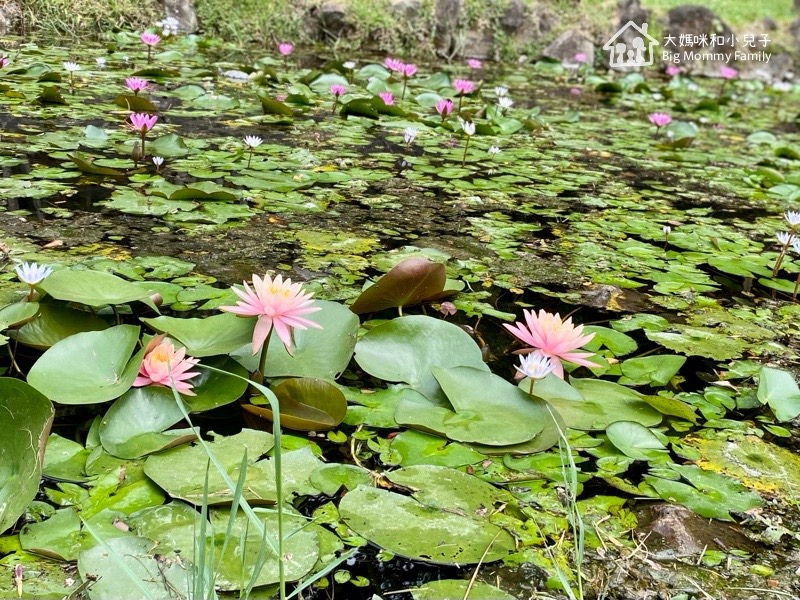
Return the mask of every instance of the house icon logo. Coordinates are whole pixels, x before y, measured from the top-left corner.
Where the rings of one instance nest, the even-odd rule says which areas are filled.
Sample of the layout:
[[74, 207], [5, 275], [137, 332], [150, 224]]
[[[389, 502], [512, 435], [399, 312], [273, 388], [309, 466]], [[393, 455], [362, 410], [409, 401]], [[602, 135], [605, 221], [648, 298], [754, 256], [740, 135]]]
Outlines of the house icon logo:
[[647, 33], [648, 24], [644, 23], [640, 26], [630, 20], [614, 34], [602, 48], [610, 53], [609, 65], [612, 68], [649, 66], [653, 64], [653, 46], [658, 46], [659, 42]]

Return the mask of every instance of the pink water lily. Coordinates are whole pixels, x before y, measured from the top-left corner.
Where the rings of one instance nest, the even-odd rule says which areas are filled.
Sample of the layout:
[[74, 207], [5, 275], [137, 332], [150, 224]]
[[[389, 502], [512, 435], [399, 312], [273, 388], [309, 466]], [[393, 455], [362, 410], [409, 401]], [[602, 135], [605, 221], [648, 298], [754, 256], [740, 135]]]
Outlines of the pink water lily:
[[668, 76], [673, 77], [677, 76], [681, 71], [680, 67], [676, 65], [668, 65], [665, 70], [665, 72]]
[[0, 68], [4, 68], [6, 66], [10, 63], [10, 59], [8, 57], [4, 56], [0, 56]]
[[518, 322], [513, 325], [505, 324], [506, 329], [519, 339], [531, 347], [518, 352], [524, 354], [532, 353], [553, 359], [553, 373], [563, 379], [564, 373], [562, 364], [557, 359], [565, 360], [581, 366], [594, 367], [599, 366], [588, 360], [594, 354], [590, 352], [578, 352], [574, 351], [593, 340], [594, 334], [583, 335], [583, 325], [574, 326], [570, 317], [564, 322], [558, 313], [553, 314], [540, 310], [537, 316], [533, 311], [523, 310], [526, 323]]
[[734, 68], [730, 67], [726, 65], [720, 67], [719, 73], [721, 78], [728, 80], [736, 78], [738, 74], [738, 70]]
[[144, 91], [149, 88], [149, 84], [147, 80], [137, 77], [130, 77], [125, 80], [126, 85], [136, 96], [140, 91]]
[[478, 59], [473, 58], [469, 58], [466, 62], [467, 62], [467, 65], [470, 69], [477, 70], [482, 68], [482, 62]]
[[404, 62], [396, 58], [387, 57], [384, 61], [384, 66], [389, 70], [393, 72], [401, 72], [404, 66]]
[[133, 387], [141, 387], [149, 385], [159, 385], [169, 387], [171, 382], [179, 393], [190, 396], [197, 395], [192, 391], [193, 385], [187, 382], [201, 373], [190, 370], [200, 362], [198, 358], [185, 358], [185, 348], [176, 349], [170, 341], [165, 339], [165, 335], [161, 334], [152, 338], [145, 350], [145, 355], [139, 370], [139, 374], [133, 382]]
[[385, 105], [389, 106], [394, 104], [394, 97], [392, 93], [393, 92], [385, 91], [380, 93], [377, 95], [381, 98]]
[[435, 103], [435, 109], [440, 116], [441, 116], [443, 121], [453, 110], [453, 102], [448, 99], [441, 99]]
[[154, 126], [158, 120], [158, 116], [145, 113], [134, 113], [129, 116], [132, 129], [143, 135], [150, 131]]
[[403, 64], [399, 72], [406, 78], [413, 76], [417, 71], [416, 65], [412, 64]]
[[156, 34], [151, 33], [146, 31], [141, 34], [140, 39], [147, 47], [147, 62], [150, 63], [151, 61], [151, 54], [152, 48], [156, 45], [161, 41], [161, 37]]
[[575, 62], [581, 64], [586, 62], [588, 57], [587, 58], [587, 54], [582, 52], [579, 52], [575, 54], [574, 58]]
[[338, 84], [332, 84], [328, 90], [337, 98], [345, 94], [347, 89], [345, 86]]
[[285, 57], [289, 55], [293, 52], [294, 47], [292, 43], [287, 42], [283, 42], [278, 44], [278, 51], [281, 55]]
[[657, 127], [657, 133], [660, 128], [665, 126], [669, 124], [672, 120], [672, 118], [669, 114], [657, 112], [649, 114], [648, 119], [651, 123]]
[[306, 329], [310, 327], [321, 328], [319, 324], [302, 316], [319, 311], [322, 307], [312, 306], [312, 293], [304, 292], [300, 283], [292, 283], [290, 279], [283, 280], [281, 275], [276, 276], [274, 280], [267, 275], [262, 278], [254, 274], [252, 278], [253, 289], [244, 281], [244, 291], [232, 287], [233, 292], [241, 299], [236, 306], [221, 306], [220, 310], [244, 317], [258, 317], [253, 335], [252, 350], [254, 355], [262, 348], [273, 328], [289, 353], [292, 349], [292, 332], [294, 328]]
[[456, 79], [452, 82], [452, 86], [457, 93], [462, 95], [472, 93], [475, 89], [475, 83], [469, 80], [460, 79]]

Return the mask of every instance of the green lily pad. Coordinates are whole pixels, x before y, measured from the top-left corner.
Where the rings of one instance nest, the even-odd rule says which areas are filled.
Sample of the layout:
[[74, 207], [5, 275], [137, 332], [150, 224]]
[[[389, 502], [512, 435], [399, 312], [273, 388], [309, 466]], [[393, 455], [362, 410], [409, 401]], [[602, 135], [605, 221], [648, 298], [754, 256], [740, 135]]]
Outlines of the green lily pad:
[[397, 452], [400, 457], [399, 464], [404, 467], [423, 464], [451, 467], [463, 466], [480, 462], [485, 458], [483, 454], [459, 443], [451, 442], [444, 438], [412, 430], [401, 432], [393, 438], [390, 447], [393, 452]]
[[343, 487], [349, 490], [353, 490], [359, 485], [369, 485], [373, 480], [369, 471], [365, 468], [349, 464], [327, 464], [318, 468], [311, 474], [310, 479], [311, 484], [323, 493], [329, 496], [334, 496]]
[[204, 318], [181, 318], [162, 316], [155, 318], [145, 318], [141, 320], [159, 333], [165, 333], [177, 340], [186, 347], [188, 355], [201, 358], [203, 357], [230, 353], [248, 343], [252, 339], [253, 324], [251, 320], [238, 317], [231, 313], [224, 313]]
[[91, 450], [76, 442], [62, 437], [56, 434], [51, 434], [48, 439], [44, 457], [43, 475], [50, 479], [63, 481], [80, 482], [86, 481], [88, 477], [85, 472], [85, 464]]
[[767, 404], [775, 413], [777, 419], [782, 422], [790, 421], [800, 415], [800, 389], [791, 373], [782, 370], [766, 367], [762, 367], [759, 372], [759, 383], [757, 393], [757, 397], [762, 404]]
[[350, 308], [354, 313], [359, 314], [378, 311], [388, 308], [400, 308], [407, 306], [440, 299], [450, 294], [443, 294], [446, 281], [445, 265], [438, 263], [434, 263], [422, 258], [413, 258], [404, 259], [376, 282], [363, 291]]
[[428, 582], [421, 587], [412, 589], [411, 593], [414, 600], [463, 600], [466, 596], [482, 600], [515, 600], [515, 597], [494, 586], [480, 581], [472, 582], [460, 578], [460, 580], [441, 580]]
[[76, 151], [69, 156], [81, 172], [98, 175], [121, 176], [125, 173], [118, 170], [107, 167], [99, 166], [88, 160], [86, 158], [81, 152]]
[[0, 533], [11, 527], [24, 512], [37, 493], [43, 466], [46, 443], [55, 412], [53, 406], [47, 398], [31, 386], [17, 379], [7, 378], [0, 378], [0, 429], [4, 431], [3, 442], [0, 446]]
[[143, 97], [129, 94], [120, 94], [115, 97], [114, 104], [126, 110], [134, 112], [159, 113], [158, 109], [150, 101]]
[[401, 556], [441, 564], [474, 564], [480, 562], [490, 562], [501, 559], [515, 548], [514, 540], [509, 533], [481, 518], [447, 512], [423, 504], [412, 498], [381, 489], [361, 485], [343, 497], [339, 507], [341, 517], [349, 528], [378, 546]]
[[748, 345], [746, 340], [734, 338], [727, 334], [707, 328], [681, 325], [673, 325], [672, 328], [678, 332], [645, 330], [645, 333], [650, 340], [658, 343], [669, 349], [689, 355], [695, 355], [720, 360], [727, 360], [740, 357]]
[[49, 275], [40, 285], [42, 289], [56, 299], [83, 304], [94, 307], [139, 301], [144, 303], [157, 312], [157, 308], [152, 302], [147, 291], [111, 274], [99, 271], [62, 269]]
[[649, 429], [637, 423], [629, 421], [616, 421], [608, 426], [606, 433], [609, 441], [625, 455], [636, 460], [649, 461], [653, 462], [669, 460], [667, 449]]
[[362, 337], [356, 346], [355, 359], [359, 366], [372, 376], [391, 382], [405, 382], [440, 406], [450, 406], [432, 372], [432, 366], [447, 369], [452, 367], [467, 366], [488, 372], [488, 368], [483, 361], [480, 349], [472, 338], [460, 327], [442, 320], [424, 316], [407, 316], [384, 323], [373, 328]]
[[[342, 422], [347, 411], [347, 402], [344, 395], [336, 386], [324, 380], [315, 378], [294, 378], [283, 381], [272, 389], [279, 401], [280, 420], [283, 427], [300, 431], [326, 431], [334, 428]], [[246, 404], [241, 407], [248, 413], [271, 421], [274, 416], [269, 405]]]
[[58, 342], [44, 353], [33, 366], [28, 375], [28, 383], [54, 401], [64, 404], [93, 404], [107, 401], [118, 397], [130, 388], [137, 374], [144, 350], [140, 351], [139, 355], [131, 357], [139, 336], [139, 328], [129, 325], [119, 325], [103, 331], [79, 333]]
[[39, 307], [39, 311], [34, 318], [18, 330], [13, 332], [12, 336], [20, 343], [41, 350], [46, 350], [58, 342], [75, 334], [90, 331], [100, 331], [109, 328], [108, 322], [88, 311], [74, 309], [58, 304], [51, 304], [41, 303]]
[[621, 369], [624, 376], [619, 382], [626, 385], [667, 385], [678, 372], [686, 361], [686, 357], [670, 355], [660, 355], [629, 359], [622, 362]]

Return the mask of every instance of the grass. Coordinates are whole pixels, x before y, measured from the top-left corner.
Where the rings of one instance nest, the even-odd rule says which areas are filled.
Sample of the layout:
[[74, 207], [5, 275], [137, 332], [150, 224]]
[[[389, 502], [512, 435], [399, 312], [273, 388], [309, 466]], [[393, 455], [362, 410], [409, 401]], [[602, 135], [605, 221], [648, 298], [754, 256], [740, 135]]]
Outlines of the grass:
[[157, 20], [163, 17], [161, 3], [157, 0], [118, 0], [110, 1], [88, 0], [21, 0], [24, 31], [53, 36], [83, 37], [89, 34], [97, 34], [116, 29], [125, 29], [139, 31], [151, 25]]

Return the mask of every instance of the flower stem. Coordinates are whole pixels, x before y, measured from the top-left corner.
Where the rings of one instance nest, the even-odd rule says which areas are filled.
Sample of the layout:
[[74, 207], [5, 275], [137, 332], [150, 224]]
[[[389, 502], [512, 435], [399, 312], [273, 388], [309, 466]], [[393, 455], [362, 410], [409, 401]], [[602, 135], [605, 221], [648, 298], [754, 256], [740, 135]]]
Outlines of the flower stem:
[[798, 273], [792, 295], [792, 299], [796, 301], [798, 290], [800, 286], [800, 273]]
[[459, 101], [457, 109], [457, 113], [460, 113], [461, 111], [462, 104], [463, 98], [463, 94], [460, 94], [459, 97]]
[[148, 45], [147, 48], [148, 52], [147, 59], [148, 64], [151, 63], [151, 54], [152, 46]]
[[536, 379], [530, 378], [530, 382], [529, 393], [531, 395], [533, 395], [533, 391], [535, 380]]
[[250, 149], [247, 166], [246, 168], [249, 169], [251, 164], [251, 162], [253, 155], [253, 150], [251, 147]]
[[338, 104], [338, 96], [335, 96], [331, 114], [334, 115]]
[[266, 362], [268, 349], [271, 336], [273, 331], [272, 328], [267, 336], [261, 349], [261, 354], [260, 354], [258, 371], [253, 374], [253, 379], [259, 384], [263, 383], [265, 374]]
[[145, 152], [145, 136], [146, 134], [143, 129], [140, 133], [141, 143], [141, 154], [143, 160], [146, 155]]
[[467, 141], [466, 139], [464, 154], [462, 160], [462, 165], [460, 166], [464, 167], [465, 165], [468, 150], [471, 138], [471, 136], [467, 136]]
[[404, 76], [404, 84], [401, 96], [401, 101], [402, 99], [403, 101], [406, 90], [408, 78]]

